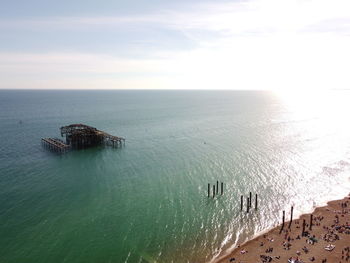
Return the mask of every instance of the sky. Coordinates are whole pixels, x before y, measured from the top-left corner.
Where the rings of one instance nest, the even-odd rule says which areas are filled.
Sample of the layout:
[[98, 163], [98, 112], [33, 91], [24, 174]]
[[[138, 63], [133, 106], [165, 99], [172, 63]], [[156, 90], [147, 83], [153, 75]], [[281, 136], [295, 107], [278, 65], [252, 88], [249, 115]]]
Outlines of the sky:
[[0, 89], [229, 89], [244, 90], [248, 89], [299, 90], [350, 89], [350, 0], [217, 0], [213, 1], [195, 0], [74, 0], [53, 1], [49, 0], [12, 0], [1, 2], [0, 10]]

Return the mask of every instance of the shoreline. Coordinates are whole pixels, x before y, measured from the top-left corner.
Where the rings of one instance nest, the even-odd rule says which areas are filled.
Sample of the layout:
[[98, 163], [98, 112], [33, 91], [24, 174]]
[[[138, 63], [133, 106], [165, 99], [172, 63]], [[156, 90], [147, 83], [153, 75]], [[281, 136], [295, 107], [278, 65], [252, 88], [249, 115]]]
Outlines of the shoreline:
[[[350, 194], [343, 199], [330, 201], [324, 206], [316, 207], [313, 212], [300, 215], [298, 218], [292, 220], [291, 228], [289, 230], [289, 225], [290, 221], [285, 221], [284, 230], [280, 233], [282, 224], [265, 231], [249, 240], [236, 246], [232, 251], [216, 259], [213, 263], [219, 263], [236, 262], [240, 263], [257, 262], [287, 262], [290, 260], [295, 263], [302, 262], [350, 262]], [[305, 231], [308, 235], [302, 236], [303, 219], [306, 221]], [[312, 216], [312, 226], [310, 231], [311, 214]], [[286, 214], [286, 218], [289, 218], [290, 214]]]

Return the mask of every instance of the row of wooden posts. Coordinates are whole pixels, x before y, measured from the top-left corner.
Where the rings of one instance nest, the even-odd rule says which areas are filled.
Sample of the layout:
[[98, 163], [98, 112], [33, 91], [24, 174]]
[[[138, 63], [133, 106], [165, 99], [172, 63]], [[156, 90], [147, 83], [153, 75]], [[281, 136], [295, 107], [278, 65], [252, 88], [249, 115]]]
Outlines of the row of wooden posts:
[[[285, 224], [285, 212], [283, 209], [282, 221], [282, 225], [280, 229], [280, 234], [281, 234], [284, 228]], [[292, 224], [293, 218], [293, 212], [294, 208], [295, 207], [291, 206], [291, 215], [288, 228], [290, 229]], [[302, 235], [303, 237], [305, 233], [306, 221], [307, 220], [303, 219], [302, 231]], [[310, 217], [310, 221], [309, 228], [310, 232], [312, 230], [313, 222], [313, 216], [311, 213]]]
[[[219, 185], [219, 181], [216, 181], [216, 187], [215, 184], [213, 185], [212, 190], [212, 197], [215, 198], [215, 195], [219, 195]], [[221, 195], [223, 195], [224, 189], [224, 183], [222, 182], [220, 182], [221, 184]], [[210, 183], [208, 183], [208, 199], [210, 196], [210, 191], [211, 187]]]
[[[283, 231], [285, 223], [285, 212], [283, 209], [282, 221], [282, 225], [280, 231], [280, 233]], [[294, 208], [295, 207], [291, 206], [291, 216], [288, 228], [290, 229], [291, 227], [292, 222], [293, 218], [293, 212]]]
[[[219, 195], [219, 181], [216, 181], [216, 185], [214, 184], [213, 183], [212, 190], [212, 196], [214, 199], [216, 195]], [[248, 214], [251, 207], [252, 209], [252, 192], [250, 192], [249, 195], [249, 197], [247, 197], [247, 212]], [[258, 206], [258, 194], [255, 194], [255, 210], [257, 210]], [[211, 186], [209, 182], [208, 184], [208, 191], [207, 195], [209, 199], [211, 195]], [[221, 186], [221, 195], [223, 195], [224, 191], [224, 183], [222, 182], [220, 182]], [[241, 199], [240, 210], [243, 211], [243, 195], [241, 195]]]
[[[249, 213], [250, 208], [252, 208], [252, 192], [250, 192], [249, 195], [249, 197], [247, 197], [247, 207], [246, 205], [247, 209], [247, 213]], [[258, 208], [258, 194], [255, 194], [255, 210], [259, 209]], [[240, 210], [243, 211], [243, 205], [244, 202], [243, 198], [244, 199], [243, 195], [241, 195]]]
[[[219, 185], [219, 181], [217, 181], [215, 186], [215, 183], [212, 188], [212, 197], [215, 198], [215, 195], [219, 195]], [[248, 197], [247, 198], [247, 213], [249, 213], [250, 209], [251, 207], [252, 209], [252, 192], [250, 192]], [[294, 208], [295, 207], [291, 206], [291, 211], [289, 224], [288, 228], [290, 229], [292, 224], [293, 218], [293, 212]], [[285, 212], [283, 209], [282, 221], [282, 225], [280, 231], [281, 234], [283, 230], [285, 225]], [[255, 210], [259, 209], [258, 208], [258, 194], [255, 194]], [[310, 218], [309, 230], [312, 230], [313, 222], [313, 216], [311, 213]], [[302, 236], [303, 236], [305, 232], [306, 221], [304, 218], [303, 222], [302, 231]], [[245, 196], [241, 195], [240, 210], [243, 211], [243, 201], [244, 197]], [[224, 186], [223, 182], [220, 182], [221, 184], [221, 195], [223, 195], [224, 190]], [[208, 199], [210, 196], [210, 192], [211, 186], [208, 182]]]

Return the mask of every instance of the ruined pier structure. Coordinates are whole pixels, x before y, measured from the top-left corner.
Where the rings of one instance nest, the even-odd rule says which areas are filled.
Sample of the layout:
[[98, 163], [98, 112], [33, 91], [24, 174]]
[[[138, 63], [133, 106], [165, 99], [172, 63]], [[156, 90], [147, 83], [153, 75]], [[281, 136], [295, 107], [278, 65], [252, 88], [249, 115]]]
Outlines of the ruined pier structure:
[[116, 147], [121, 146], [125, 144], [125, 139], [121, 137], [114, 136], [90, 126], [82, 124], [73, 124], [68, 126], [64, 126], [60, 128], [61, 136], [66, 138], [66, 142], [56, 138], [43, 138], [42, 141], [43, 145], [53, 150], [60, 152], [64, 152], [71, 148], [74, 149], [79, 149], [86, 148], [103, 144], [112, 145], [110, 146]]
[[66, 152], [70, 150], [70, 146], [65, 143], [65, 142], [60, 139], [56, 138], [42, 138], [41, 141], [42, 145], [50, 150], [62, 153]]

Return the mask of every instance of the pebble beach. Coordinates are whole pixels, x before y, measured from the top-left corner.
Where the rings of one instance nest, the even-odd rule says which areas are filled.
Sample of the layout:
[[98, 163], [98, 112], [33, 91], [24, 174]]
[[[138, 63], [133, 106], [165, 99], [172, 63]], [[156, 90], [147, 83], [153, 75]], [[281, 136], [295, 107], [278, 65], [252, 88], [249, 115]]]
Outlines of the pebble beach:
[[[239, 245], [228, 255], [218, 260], [219, 263], [229, 262], [240, 263], [276, 262], [301, 263], [311, 262], [324, 263], [328, 262], [333, 263], [341, 263], [350, 262], [350, 197], [348, 196], [343, 199], [329, 202], [326, 206], [316, 208], [313, 213], [303, 215], [299, 218], [292, 221], [292, 223], [286, 222], [283, 227], [280, 225], [265, 233], [243, 244]], [[303, 223], [305, 219], [304, 232], [303, 230]]]

